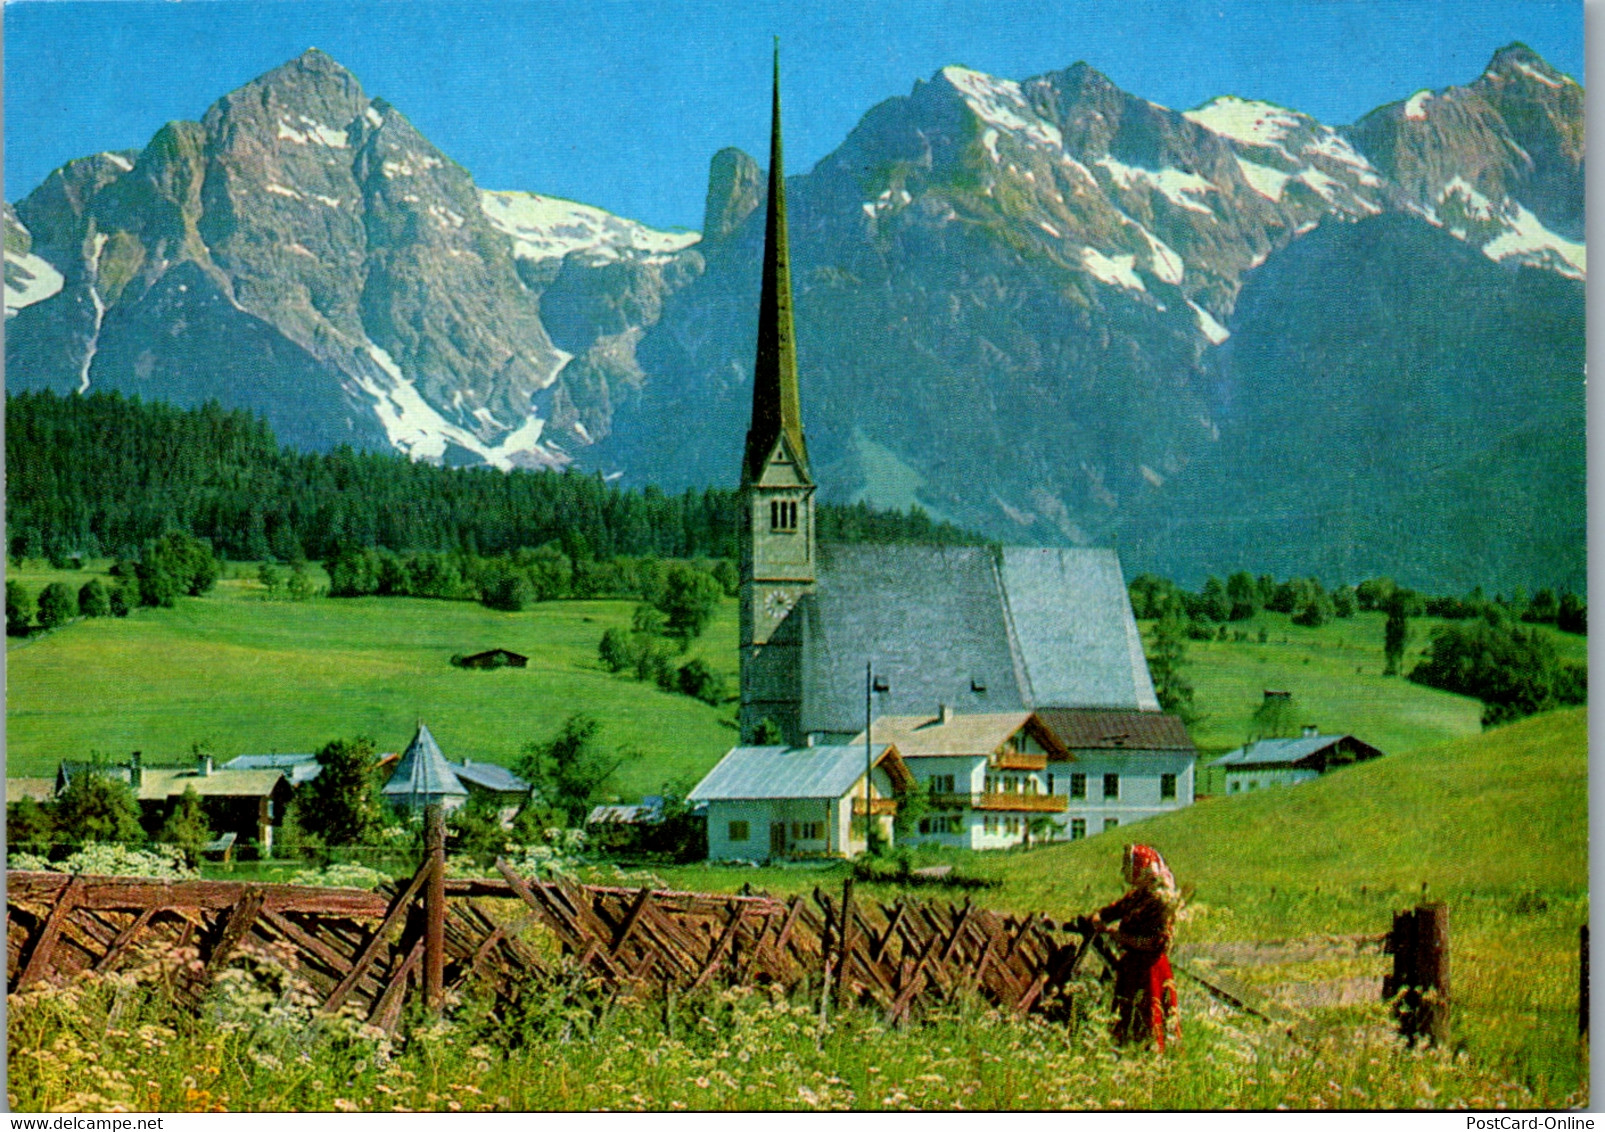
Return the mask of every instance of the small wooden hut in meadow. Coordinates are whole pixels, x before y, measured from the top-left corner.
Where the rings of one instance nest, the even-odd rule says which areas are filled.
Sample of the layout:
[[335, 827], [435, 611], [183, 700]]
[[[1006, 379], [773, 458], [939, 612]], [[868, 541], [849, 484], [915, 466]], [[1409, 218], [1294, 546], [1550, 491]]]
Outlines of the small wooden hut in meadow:
[[1306, 726], [1301, 736], [1294, 738], [1258, 739], [1217, 759], [1209, 765], [1225, 769], [1225, 793], [1233, 794], [1275, 786], [1293, 785], [1316, 778], [1337, 767], [1382, 756], [1384, 752], [1348, 734], [1319, 734], [1314, 726]]
[[500, 647], [453, 659], [457, 667], [480, 669], [508, 667], [525, 668], [528, 663], [528, 656]]

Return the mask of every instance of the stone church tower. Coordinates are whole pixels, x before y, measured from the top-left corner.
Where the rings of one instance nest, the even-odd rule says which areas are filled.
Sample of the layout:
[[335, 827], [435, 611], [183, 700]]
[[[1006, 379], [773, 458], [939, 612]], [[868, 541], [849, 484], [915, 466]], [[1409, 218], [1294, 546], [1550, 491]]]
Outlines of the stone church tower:
[[741, 472], [741, 494], [746, 524], [741, 542], [740, 585], [741, 698], [740, 731], [743, 744], [752, 742], [766, 718], [778, 726], [782, 742], [801, 744], [802, 611], [791, 614], [816, 581], [815, 491], [801, 422], [792, 305], [782, 152], [778, 48], [776, 52], [767, 215], [751, 420]]

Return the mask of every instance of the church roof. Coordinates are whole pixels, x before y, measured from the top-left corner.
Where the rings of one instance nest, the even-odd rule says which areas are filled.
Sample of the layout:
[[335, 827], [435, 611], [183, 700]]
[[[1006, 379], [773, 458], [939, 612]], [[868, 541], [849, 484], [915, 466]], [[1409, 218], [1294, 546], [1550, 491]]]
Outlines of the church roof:
[[467, 792], [426, 726], [420, 723], [417, 733], [400, 759], [393, 773], [380, 792], [387, 797], [422, 798], [453, 796], [466, 796]]
[[804, 618], [802, 732], [852, 734], [863, 730], [865, 662], [873, 660], [876, 675], [886, 677], [890, 690], [876, 695], [876, 715], [915, 715], [946, 704], [958, 715], [1028, 711], [1047, 706], [1159, 710], [1114, 551], [1087, 549], [821, 545], [816, 589], [798, 605]]

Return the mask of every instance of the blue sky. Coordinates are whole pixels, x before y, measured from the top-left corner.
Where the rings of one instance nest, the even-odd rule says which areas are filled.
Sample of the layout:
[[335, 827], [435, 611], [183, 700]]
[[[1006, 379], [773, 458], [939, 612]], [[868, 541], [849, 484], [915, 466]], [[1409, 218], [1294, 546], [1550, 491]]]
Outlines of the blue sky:
[[5, 198], [18, 200], [61, 162], [99, 150], [142, 147], [166, 120], [199, 117], [217, 97], [314, 45], [352, 69], [370, 95], [385, 97], [486, 188], [523, 189], [569, 197], [659, 225], [700, 225], [710, 155], [727, 144], [765, 152], [770, 37], [781, 36], [788, 171], [801, 172], [835, 148], [867, 109], [953, 62], [1018, 80], [1085, 60], [1132, 93], [1181, 109], [1226, 92], [1275, 101], [1339, 125], [1413, 91], [1472, 81], [1499, 46], [1521, 39], [1559, 68], [1584, 80], [1583, 4], [1501, 0], [1242, 0], [1106, 0], [1102, 2], [903, 0], [798, 3], [793, 0], [451, 0], [166, 0], [29, 0], [4, 4]]

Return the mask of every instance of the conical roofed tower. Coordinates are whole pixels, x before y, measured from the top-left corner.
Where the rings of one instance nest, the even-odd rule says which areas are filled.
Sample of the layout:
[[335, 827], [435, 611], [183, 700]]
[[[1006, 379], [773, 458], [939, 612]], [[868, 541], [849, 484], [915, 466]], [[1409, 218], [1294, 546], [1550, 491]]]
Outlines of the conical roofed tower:
[[799, 742], [801, 698], [801, 617], [792, 616], [793, 609], [814, 586], [816, 557], [814, 492], [801, 420], [791, 293], [780, 114], [778, 43], [775, 58], [772, 131], [765, 244], [755, 364], [752, 414], [740, 476], [746, 523], [741, 552], [741, 730], [744, 742], [753, 740], [766, 720], [778, 728], [784, 741]]

